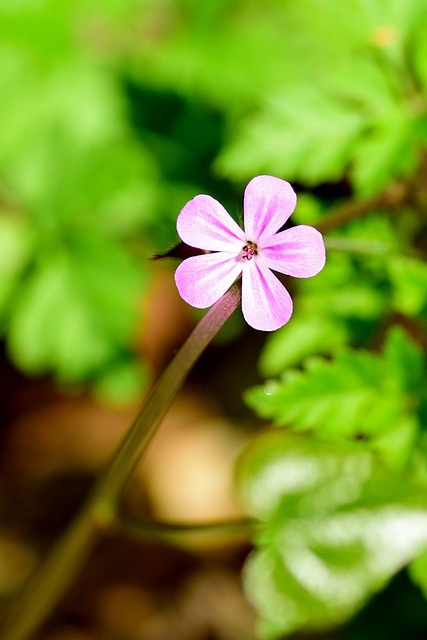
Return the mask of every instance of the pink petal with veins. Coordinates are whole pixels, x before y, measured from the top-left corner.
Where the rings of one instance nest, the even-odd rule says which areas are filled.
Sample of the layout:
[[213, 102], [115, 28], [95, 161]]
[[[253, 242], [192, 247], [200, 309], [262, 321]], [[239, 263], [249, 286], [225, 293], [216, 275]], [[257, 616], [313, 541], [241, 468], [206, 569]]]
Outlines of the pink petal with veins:
[[175, 271], [175, 280], [180, 296], [189, 304], [198, 308], [207, 308], [216, 302], [230, 287], [240, 274], [242, 270], [242, 262], [238, 260], [236, 254], [223, 252], [209, 254], [191, 257], [183, 261]]
[[246, 238], [256, 243], [274, 234], [288, 219], [296, 207], [296, 195], [292, 187], [288, 182], [272, 176], [263, 175], [253, 178], [247, 185], [244, 195], [244, 222]]
[[321, 233], [311, 226], [300, 225], [279, 233], [266, 240], [266, 244], [259, 243], [258, 248], [266, 266], [280, 273], [301, 278], [311, 277], [320, 272], [324, 266], [326, 258], [324, 241]]
[[243, 247], [245, 236], [243, 231], [218, 201], [207, 195], [198, 195], [184, 206], [177, 218], [177, 230], [180, 237], [186, 244], [200, 249], [216, 251], [235, 251]]
[[292, 314], [293, 306], [291, 296], [279, 280], [263, 263], [262, 258], [258, 258], [246, 264], [242, 276], [242, 312], [247, 323], [255, 329], [266, 331], [273, 331], [286, 324]]

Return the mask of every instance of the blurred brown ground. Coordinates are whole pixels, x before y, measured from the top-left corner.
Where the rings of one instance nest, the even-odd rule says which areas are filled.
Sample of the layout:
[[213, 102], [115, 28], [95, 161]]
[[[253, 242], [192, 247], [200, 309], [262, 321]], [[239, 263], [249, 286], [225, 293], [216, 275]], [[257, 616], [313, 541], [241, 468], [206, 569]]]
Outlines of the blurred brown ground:
[[[215, 542], [177, 547], [147, 541], [141, 542], [121, 533], [104, 539], [65, 598], [37, 637], [42, 640], [251, 640], [254, 636], [254, 615], [242, 594], [239, 574], [242, 562], [249, 549], [247, 542]], [[99, 404], [87, 391], [58, 389], [51, 380], [28, 380], [12, 369], [3, 354], [0, 366], [0, 380], [3, 390], [1, 403], [0, 530], [0, 596], [3, 607], [70, 521], [137, 410], [135, 406], [120, 409]], [[124, 508], [135, 517], [178, 522], [206, 522], [239, 517], [240, 511], [232, 492], [233, 463], [249, 436], [243, 419], [225, 416], [209, 381], [210, 371], [217, 380], [226, 363], [214, 360], [224, 358], [224, 349], [212, 347], [206, 368], [203, 364], [174, 402], [147, 455], [138, 468], [124, 496]], [[178, 299], [170, 269], [160, 267], [148, 305], [144, 308], [145, 324], [136, 348], [150, 360], [156, 376], [192, 327], [191, 311]], [[224, 380], [222, 386], [230, 393], [230, 380]], [[227, 354], [233, 369], [233, 352]]]

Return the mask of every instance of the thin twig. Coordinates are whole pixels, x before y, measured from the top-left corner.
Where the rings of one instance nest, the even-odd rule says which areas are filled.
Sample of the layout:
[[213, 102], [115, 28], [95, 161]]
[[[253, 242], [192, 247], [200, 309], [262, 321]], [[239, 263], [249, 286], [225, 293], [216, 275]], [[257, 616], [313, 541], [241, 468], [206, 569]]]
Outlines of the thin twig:
[[224, 540], [228, 542], [238, 540], [249, 541], [259, 528], [260, 523], [248, 518], [205, 523], [184, 523], [149, 521], [142, 521], [133, 517], [121, 515], [116, 522], [115, 532], [124, 534], [140, 540], [149, 540], [166, 544], [171, 546], [186, 547], [190, 544], [205, 543], [217, 543]]
[[325, 233], [341, 227], [352, 220], [362, 217], [378, 209], [384, 209], [393, 210], [403, 202], [406, 196], [406, 191], [402, 184], [393, 184], [386, 191], [368, 200], [360, 201], [348, 201], [334, 208], [326, 217], [315, 224], [315, 226], [321, 233]]

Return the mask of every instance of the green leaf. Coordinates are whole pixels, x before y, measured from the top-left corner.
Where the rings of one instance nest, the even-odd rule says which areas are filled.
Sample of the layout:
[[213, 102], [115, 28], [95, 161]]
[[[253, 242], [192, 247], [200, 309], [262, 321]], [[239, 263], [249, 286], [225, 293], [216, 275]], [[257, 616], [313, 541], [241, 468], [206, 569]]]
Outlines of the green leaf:
[[409, 569], [409, 575], [413, 582], [420, 587], [422, 591], [425, 598], [427, 599], [427, 550], [423, 553], [410, 564]]
[[424, 359], [421, 351], [400, 328], [390, 331], [382, 356], [362, 351], [341, 351], [331, 361], [313, 357], [307, 359], [303, 370], [289, 370], [281, 380], [269, 381], [263, 386], [254, 387], [246, 392], [245, 400], [261, 417], [274, 420], [276, 425], [285, 425], [296, 431], [312, 431], [322, 437], [358, 439], [379, 452], [391, 466], [405, 465], [416, 440], [419, 427], [417, 412], [424, 391], [425, 381]]
[[32, 249], [32, 241], [30, 229], [26, 223], [22, 220], [6, 213], [0, 215], [0, 313], [3, 315], [9, 301], [22, 273], [30, 258]]
[[71, 256], [75, 264], [74, 269], [74, 276], [78, 287], [86, 303], [91, 306], [97, 317], [96, 321], [105, 336], [114, 343], [118, 345], [127, 345], [134, 339], [141, 317], [139, 304], [148, 282], [144, 267], [134, 256], [119, 244], [110, 240], [88, 234], [88, 238], [81, 238], [73, 243]]
[[315, 354], [327, 354], [333, 352], [336, 348], [345, 344], [348, 339], [348, 331], [343, 323], [334, 318], [310, 314], [296, 313], [292, 318], [292, 322], [275, 332], [269, 337], [260, 357], [260, 370], [263, 376], [277, 375], [286, 368], [300, 363], [303, 358]]
[[240, 497], [249, 514], [260, 519], [263, 523], [256, 542], [256, 550], [249, 558], [243, 572], [245, 590], [258, 612], [261, 632], [265, 638], [284, 637], [296, 631], [319, 630], [342, 624], [363, 606], [370, 596], [380, 589], [403, 567], [423, 552], [427, 545], [427, 501], [425, 487], [417, 485], [407, 477], [385, 472], [378, 468], [373, 457], [349, 444], [327, 443], [310, 438], [278, 432], [259, 437], [242, 456], [237, 469], [237, 486]]
[[71, 381], [79, 380], [87, 374], [94, 366], [98, 366], [112, 355], [112, 346], [97, 329], [96, 323], [86, 302], [76, 287], [72, 268], [65, 256], [57, 256], [52, 258], [32, 274], [25, 286], [19, 292], [12, 310], [8, 340], [10, 354], [15, 363], [28, 373], [37, 374], [48, 372], [53, 369], [61, 379]]
[[140, 319], [138, 304], [144, 282], [140, 266], [117, 245], [109, 241], [89, 237], [70, 245], [70, 253], [62, 252], [46, 257], [40, 266], [31, 273], [17, 294], [12, 308], [8, 336], [9, 350], [14, 361], [27, 372], [37, 374], [44, 372], [54, 372], [61, 381], [77, 382], [85, 379], [111, 360], [126, 346], [130, 348], [135, 337]]
[[412, 121], [409, 116], [404, 110], [396, 109], [388, 114], [381, 114], [381, 118], [364, 137], [357, 146], [354, 155], [351, 172], [355, 187], [361, 196], [368, 197], [386, 187], [393, 178], [407, 175], [415, 169], [417, 158], [410, 143], [412, 134]]
[[[179, 93], [189, 95], [190, 84], [197, 80], [199, 96], [218, 107], [224, 112], [234, 115], [255, 105], [274, 87], [283, 82], [283, 78], [295, 77], [295, 63], [289, 52], [288, 39], [283, 37], [283, 31], [278, 26], [286, 9], [275, 1], [268, 0], [261, 6], [254, 3], [244, 8], [224, 1], [204, 4], [191, 0], [186, 7], [186, 20], [171, 20], [160, 47], [139, 48], [135, 66], [144, 83], [171, 88]], [[153, 20], [152, 9], [148, 3], [144, 3], [148, 23]], [[171, 7], [167, 2], [162, 2], [165, 16], [170, 15]]]
[[[379, 380], [380, 368], [378, 360], [370, 354], [362, 352], [341, 352], [331, 362], [315, 358], [307, 359], [304, 371], [291, 371], [286, 374], [281, 382], [276, 383], [268, 382], [264, 389], [258, 387], [247, 393], [245, 400], [264, 417], [273, 418], [279, 424], [292, 424], [292, 428], [300, 430], [315, 429], [323, 435], [356, 435], [360, 429], [365, 432], [363, 426], [370, 422], [368, 418], [370, 409], [376, 412], [378, 397], [377, 381]], [[394, 398], [386, 402], [393, 406], [392, 413], [396, 410]]]
[[[388, 335], [383, 351], [383, 355], [385, 370], [392, 374], [396, 381], [395, 386], [398, 391], [403, 391], [408, 394], [418, 394], [424, 390], [426, 379], [426, 372], [425, 361], [422, 349], [409, 338], [405, 330], [401, 326], [396, 326], [391, 329]], [[408, 396], [409, 401], [412, 396]]]
[[[356, 444], [341, 442], [324, 442], [315, 438], [290, 433], [286, 431], [276, 431], [261, 435], [246, 449], [239, 460], [236, 470], [236, 484], [239, 496], [249, 514], [264, 521], [270, 520], [280, 509], [286, 498], [288, 506], [292, 511], [295, 500], [304, 498], [309, 501], [303, 511], [308, 511], [312, 501], [311, 497], [316, 488], [327, 487], [341, 479], [341, 488], [329, 496], [325, 493], [324, 500], [340, 503], [358, 495], [359, 488], [371, 475], [375, 460], [372, 454], [360, 449]], [[317, 497], [317, 509], [321, 508], [322, 501]], [[267, 539], [264, 533], [262, 539]], [[322, 495], [318, 491], [316, 496]]]
[[415, 56], [417, 70], [424, 75], [423, 48], [426, 31], [425, 7], [420, 2], [345, 2], [334, 1], [326, 8], [314, 0], [304, 0], [288, 7], [282, 23], [287, 34], [289, 56], [294, 62], [296, 73], [286, 78], [278, 74], [280, 81], [260, 101], [234, 129], [232, 138], [218, 158], [217, 165], [221, 172], [242, 179], [265, 171], [311, 186], [327, 181], [346, 180], [349, 175], [358, 194], [366, 196], [382, 191], [394, 178], [407, 177], [419, 163], [420, 140], [417, 129], [424, 113], [424, 97], [417, 91], [418, 81], [408, 60], [408, 51], [412, 52], [414, 33], [421, 52]]
[[389, 277], [393, 286], [393, 300], [394, 308], [405, 315], [412, 317], [417, 316], [427, 305], [427, 264], [421, 260], [414, 258], [400, 255], [396, 255], [389, 259], [388, 264]]
[[412, 37], [412, 47], [411, 52], [412, 62], [414, 65], [417, 77], [421, 83], [425, 94], [427, 94], [427, 43], [426, 39], [427, 23], [427, 18], [425, 12], [423, 18], [418, 21]]
[[365, 345], [377, 334], [385, 313], [390, 311], [391, 287], [387, 272], [388, 261], [392, 259], [401, 240], [396, 229], [384, 215], [374, 214], [368, 218], [354, 221], [327, 238], [328, 259], [324, 269], [314, 278], [299, 281], [295, 303], [295, 312], [291, 322], [282, 329], [268, 337], [260, 359], [261, 373], [266, 376], [275, 376], [287, 367], [298, 365], [307, 355], [332, 354], [344, 343]]
[[239, 134], [238, 138], [223, 152], [218, 161], [218, 167], [223, 172], [231, 171], [239, 177], [247, 177], [256, 173], [263, 172], [287, 176], [288, 180], [300, 180], [310, 185], [339, 179], [349, 159], [352, 148], [363, 126], [363, 119], [359, 113], [344, 103], [340, 103], [314, 87], [309, 87], [288, 89], [268, 102], [264, 111], [257, 119], [251, 118]]
[[144, 363], [131, 358], [115, 362], [108, 367], [103, 369], [97, 377], [93, 386], [93, 390], [96, 396], [103, 402], [113, 403], [115, 405], [122, 406], [133, 405], [141, 400], [150, 378], [147, 368]]

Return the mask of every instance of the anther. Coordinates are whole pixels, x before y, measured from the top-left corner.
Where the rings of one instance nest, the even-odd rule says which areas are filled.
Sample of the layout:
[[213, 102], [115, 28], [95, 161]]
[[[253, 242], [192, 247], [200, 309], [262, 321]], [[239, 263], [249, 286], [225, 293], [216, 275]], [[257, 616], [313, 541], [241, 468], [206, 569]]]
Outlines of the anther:
[[251, 260], [253, 257], [257, 255], [257, 247], [254, 243], [250, 242], [249, 242], [243, 247], [242, 254], [242, 258], [247, 260]]

